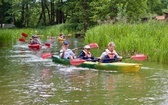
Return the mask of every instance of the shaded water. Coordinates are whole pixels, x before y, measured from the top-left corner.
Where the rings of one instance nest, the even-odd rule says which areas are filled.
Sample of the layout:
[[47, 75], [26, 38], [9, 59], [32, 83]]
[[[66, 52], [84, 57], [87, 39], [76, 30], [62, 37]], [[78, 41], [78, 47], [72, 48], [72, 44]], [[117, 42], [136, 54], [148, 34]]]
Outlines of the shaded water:
[[[168, 103], [168, 66], [166, 65], [160, 65], [156, 63], [138, 62], [139, 63], [143, 63], [142, 69], [137, 73], [121, 73], [113, 72], [101, 71], [90, 69], [79, 68], [72, 66], [66, 66], [58, 64], [53, 63], [51, 59], [44, 59], [40, 58], [40, 54], [47, 52], [47, 48], [42, 51], [31, 51], [27, 49], [27, 45], [22, 44], [18, 45], [18, 44], [11, 47], [12, 48], [4, 47], [0, 47], [0, 105], [64, 105], [126, 105], [167, 105]], [[72, 44], [71, 48], [81, 46], [79, 41], [75, 39], [70, 39], [72, 40], [71, 44]], [[53, 45], [52, 51], [57, 52], [60, 47], [59, 42]], [[129, 62], [135, 62], [134, 60]]]

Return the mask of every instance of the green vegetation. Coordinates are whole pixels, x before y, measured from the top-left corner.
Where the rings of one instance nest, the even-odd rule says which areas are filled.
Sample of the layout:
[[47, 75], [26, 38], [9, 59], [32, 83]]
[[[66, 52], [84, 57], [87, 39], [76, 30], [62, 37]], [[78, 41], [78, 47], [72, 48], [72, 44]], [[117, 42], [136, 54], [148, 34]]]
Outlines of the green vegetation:
[[168, 10], [167, 5], [168, 5], [168, 1], [166, 0], [111, 0], [59, 0], [2, 0], [0, 3], [0, 28], [4, 23], [13, 24], [18, 28], [30, 28], [34, 27], [34, 28], [46, 26], [56, 25], [64, 23], [71, 29], [77, 31], [81, 32], [82, 34], [86, 32], [90, 27], [94, 27], [95, 25], [107, 23], [113, 23], [117, 21], [127, 22], [131, 23], [140, 22], [145, 19], [153, 18], [157, 15], [163, 15], [163, 10], [164, 12]]
[[[128, 56], [130, 55], [142, 53], [147, 54], [149, 62], [150, 61], [164, 63], [168, 62], [168, 42], [167, 44], [168, 38], [168, 23], [164, 22], [151, 21], [146, 23], [132, 24], [124, 23], [126, 24], [121, 23], [113, 24], [115, 25], [109, 24], [100, 25], [88, 30], [85, 37], [85, 43], [88, 43], [95, 42], [99, 44], [100, 50], [107, 48], [107, 46], [108, 42], [113, 41], [115, 42], [117, 51], [118, 51], [120, 55], [126, 56], [127, 54]], [[99, 51], [96, 55], [100, 55]]]
[[1, 44], [0, 42], [1, 46], [3, 43], [3, 45], [5, 44], [9, 44], [9, 41], [13, 40], [11, 41], [14, 43], [15, 43], [19, 40], [18, 39], [22, 37], [21, 34], [22, 33], [24, 32], [25, 33], [29, 35], [29, 36], [37, 34], [40, 35], [44, 36], [41, 38], [46, 39], [48, 35], [49, 36], [58, 36], [61, 34], [59, 33], [64, 33], [66, 35], [69, 33], [74, 34], [74, 32], [72, 30], [70, 31], [65, 24], [59, 24], [61, 25], [52, 26], [37, 28], [36, 29], [32, 28], [15, 29], [0, 29], [0, 36]]
[[[130, 56], [136, 54], [142, 53], [147, 54], [148, 58], [148, 60], [154, 62], [167, 63], [168, 59], [167, 57], [168, 55], [168, 42], [167, 44], [168, 38], [168, 23], [164, 22], [155, 21], [151, 21], [146, 23], [132, 24], [127, 23], [105, 24], [99, 25], [94, 27], [90, 29], [86, 32], [85, 40], [84, 44], [95, 42], [99, 44], [99, 49], [91, 50], [94, 52], [95, 56], [99, 56], [104, 49], [107, 48], [107, 44], [111, 41], [114, 41], [116, 45], [116, 49], [120, 55], [125, 56]], [[0, 35], [1, 45], [8, 44], [10, 43], [6, 43], [12, 40], [13, 43], [16, 43], [21, 36], [21, 33], [24, 32], [30, 36], [31, 35], [36, 34], [36, 30], [37, 31], [39, 35], [43, 35], [42, 39], [43, 38], [46, 39], [48, 35], [49, 36], [57, 36], [61, 33], [67, 34], [70, 33], [74, 35], [74, 34], [73, 30], [68, 29], [64, 24], [60, 25], [38, 29], [27, 28], [21, 29], [1, 29], [0, 31]]]

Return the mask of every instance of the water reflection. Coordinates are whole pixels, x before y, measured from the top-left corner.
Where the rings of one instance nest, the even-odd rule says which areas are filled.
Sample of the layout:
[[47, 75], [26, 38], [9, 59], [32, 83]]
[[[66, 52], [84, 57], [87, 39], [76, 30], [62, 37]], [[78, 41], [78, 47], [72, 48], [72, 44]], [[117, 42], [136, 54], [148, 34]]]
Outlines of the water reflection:
[[53, 76], [52, 70], [48, 69], [43, 69], [41, 74], [42, 76], [42, 80], [46, 82], [52, 78]]

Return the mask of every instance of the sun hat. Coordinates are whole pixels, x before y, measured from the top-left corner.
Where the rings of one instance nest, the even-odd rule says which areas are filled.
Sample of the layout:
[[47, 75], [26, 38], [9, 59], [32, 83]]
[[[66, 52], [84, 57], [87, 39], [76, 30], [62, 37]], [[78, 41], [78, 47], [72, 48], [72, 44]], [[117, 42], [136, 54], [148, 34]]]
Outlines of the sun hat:
[[68, 45], [69, 43], [66, 39], [63, 43], [64, 45]]
[[85, 45], [84, 48], [86, 49], [90, 49], [90, 46], [89, 45]]

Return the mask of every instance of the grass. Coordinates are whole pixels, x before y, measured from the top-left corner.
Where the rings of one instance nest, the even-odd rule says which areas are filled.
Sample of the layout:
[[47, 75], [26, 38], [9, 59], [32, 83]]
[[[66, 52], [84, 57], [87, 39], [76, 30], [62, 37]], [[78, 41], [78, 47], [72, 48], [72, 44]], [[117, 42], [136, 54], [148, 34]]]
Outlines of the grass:
[[[107, 48], [107, 44], [111, 41], [114, 41], [116, 45], [116, 49], [119, 54], [125, 56], [130, 56], [130, 55], [142, 53], [147, 55], [148, 56], [148, 60], [154, 62], [167, 63], [168, 57], [168, 42], [167, 44], [168, 38], [167, 39], [168, 33], [168, 23], [165, 22], [151, 21], [150, 22], [137, 24], [120, 23], [114, 24], [106, 24], [100, 25], [88, 30], [85, 37], [85, 43], [89, 43], [94, 42], [98, 43], [100, 48], [103, 48], [100, 50]], [[101, 54], [98, 50], [98, 53], [94, 53], [97, 55], [99, 55]]]

